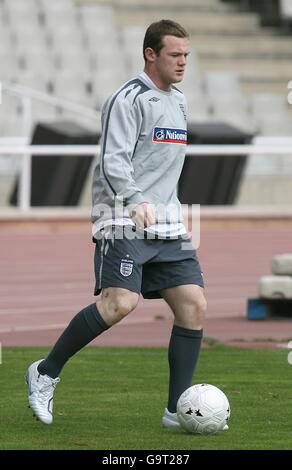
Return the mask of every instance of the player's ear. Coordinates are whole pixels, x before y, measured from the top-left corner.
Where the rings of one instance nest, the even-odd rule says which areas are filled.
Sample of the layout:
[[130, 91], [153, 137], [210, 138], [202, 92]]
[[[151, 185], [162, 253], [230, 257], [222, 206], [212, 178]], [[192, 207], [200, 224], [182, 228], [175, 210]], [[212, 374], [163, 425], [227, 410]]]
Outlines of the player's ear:
[[150, 62], [154, 62], [156, 57], [156, 53], [155, 52], [152, 48], [148, 47], [146, 49], [145, 47], [144, 53], [147, 61]]

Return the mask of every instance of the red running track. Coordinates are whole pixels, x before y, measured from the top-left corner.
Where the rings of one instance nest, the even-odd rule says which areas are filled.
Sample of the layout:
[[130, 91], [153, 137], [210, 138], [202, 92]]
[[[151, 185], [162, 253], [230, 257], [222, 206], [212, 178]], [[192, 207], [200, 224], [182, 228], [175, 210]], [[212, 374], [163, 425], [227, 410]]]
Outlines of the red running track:
[[[52, 345], [71, 318], [83, 307], [94, 301], [92, 293], [94, 285], [93, 260], [94, 245], [91, 241], [91, 228], [88, 222], [34, 222], [17, 224], [0, 223], [0, 340], [3, 346], [25, 346]], [[208, 313], [204, 329], [205, 337], [232, 344], [267, 346], [285, 345], [292, 336], [292, 323], [290, 319], [271, 319], [263, 321], [248, 321], [246, 317], [246, 298], [256, 296], [258, 279], [262, 275], [270, 273], [270, 260], [276, 254], [292, 251], [292, 225], [284, 221], [266, 222], [240, 221], [211, 223], [203, 221], [199, 255], [205, 278]], [[132, 314], [98, 338], [92, 344], [116, 346], [167, 346], [172, 323], [172, 314], [163, 300], [145, 300], [141, 299], [138, 306]]]

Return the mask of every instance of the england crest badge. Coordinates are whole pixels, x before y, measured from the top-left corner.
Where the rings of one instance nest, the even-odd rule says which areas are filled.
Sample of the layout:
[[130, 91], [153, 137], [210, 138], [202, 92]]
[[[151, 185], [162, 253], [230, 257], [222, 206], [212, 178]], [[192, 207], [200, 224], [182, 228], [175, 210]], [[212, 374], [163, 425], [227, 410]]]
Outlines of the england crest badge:
[[120, 265], [120, 273], [125, 277], [127, 277], [131, 275], [133, 270], [133, 264], [134, 264], [133, 260], [126, 259], [122, 259]]

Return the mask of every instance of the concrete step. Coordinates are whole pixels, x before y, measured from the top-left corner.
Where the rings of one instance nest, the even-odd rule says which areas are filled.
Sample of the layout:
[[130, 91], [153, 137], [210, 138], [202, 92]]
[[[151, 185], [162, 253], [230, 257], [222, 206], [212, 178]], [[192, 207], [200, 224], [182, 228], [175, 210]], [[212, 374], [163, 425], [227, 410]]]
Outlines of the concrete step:
[[271, 262], [271, 269], [273, 274], [276, 275], [285, 275], [292, 276], [292, 253], [283, 253], [285, 254], [278, 255], [274, 257], [273, 258]]
[[199, 47], [203, 50], [206, 48], [218, 48], [218, 50], [235, 50], [239, 52], [242, 51], [249, 51], [253, 52], [254, 49], [260, 52], [275, 52], [280, 53], [282, 52], [287, 53], [291, 52], [292, 46], [292, 36], [282, 36], [266, 35], [261, 29], [256, 38], [245, 36], [234, 36], [231, 42], [230, 37], [222, 36], [214, 37], [204, 34], [197, 34], [191, 37], [191, 43], [195, 48]]
[[[144, 10], [145, 11], [151, 9], [160, 10], [161, 12], [161, 7], [165, 7], [168, 9], [174, 9], [184, 11], [190, 10], [203, 11], [222, 12], [239, 11], [231, 5], [224, 4], [219, 0], [183, 0], [179, 2], [175, 0], [113, 0], [112, 3], [116, 8], [127, 8]], [[94, 0], [91, 0], [90, 4], [94, 2]], [[101, 0], [95, 0], [97, 3]]]
[[264, 41], [259, 37], [255, 38], [246, 38], [244, 41], [235, 37], [232, 41], [228, 38], [221, 37], [217, 38], [208, 36], [208, 37], [193, 38], [191, 42], [192, 45], [202, 59], [210, 59], [217, 58], [221, 60], [230, 59], [261, 59], [278, 61], [279, 60], [292, 60], [292, 38], [286, 40], [280, 41], [275, 38], [270, 38]]
[[241, 80], [246, 81], [250, 81], [254, 80], [264, 82], [281, 82], [287, 89], [287, 85], [292, 76], [292, 65], [291, 61], [284, 60], [280, 60], [276, 62], [272, 60], [243, 59], [241, 60], [222, 60], [218, 59], [208, 60], [210, 59], [203, 60], [200, 57], [200, 67], [202, 71], [222, 70], [227, 71], [236, 71], [240, 76]]
[[[258, 19], [256, 15], [252, 14], [246, 14], [242, 15], [237, 13], [228, 12], [223, 14], [198, 12], [194, 9], [193, 14], [184, 12], [180, 10], [174, 11], [168, 7], [167, 16], [180, 23], [187, 29], [190, 34], [194, 32], [202, 34], [202, 33], [221, 34], [257, 34], [258, 26]], [[117, 10], [117, 22], [120, 27], [137, 25], [141, 25], [145, 27], [152, 22], [157, 21], [157, 12], [154, 10], [141, 11], [125, 8]]]
[[258, 288], [259, 296], [264, 299], [292, 299], [292, 276], [262, 276], [259, 281]]
[[264, 81], [258, 81], [252, 80], [254, 81], [241, 81], [241, 88], [243, 93], [247, 96], [256, 93], [268, 93], [281, 94], [286, 93], [287, 89], [287, 83], [285, 80], [271, 81], [268, 82]]

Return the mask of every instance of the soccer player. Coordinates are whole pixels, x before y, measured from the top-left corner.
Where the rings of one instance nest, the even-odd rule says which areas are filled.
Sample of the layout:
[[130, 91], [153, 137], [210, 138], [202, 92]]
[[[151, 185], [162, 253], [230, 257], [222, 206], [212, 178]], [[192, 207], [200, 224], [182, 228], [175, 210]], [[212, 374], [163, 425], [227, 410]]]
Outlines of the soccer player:
[[170, 20], [161, 20], [150, 25], [146, 31], [143, 46], [145, 65], [144, 71], [126, 83], [104, 103], [102, 114], [101, 158], [95, 169], [93, 180], [93, 233], [95, 244], [96, 303], [86, 307], [74, 317], [57, 341], [47, 358], [35, 362], [28, 368], [29, 404], [36, 417], [45, 424], [52, 423], [53, 394], [62, 368], [70, 358], [99, 335], [125, 317], [137, 306], [140, 293], [145, 298], [163, 298], [172, 309], [174, 321], [168, 349], [169, 372], [169, 386], [168, 401], [162, 419], [163, 427], [178, 427], [176, 404], [181, 393], [191, 385], [201, 345], [203, 320], [206, 308], [202, 275], [198, 259], [182, 221], [181, 207], [176, 194], [176, 188], [184, 161], [187, 137], [186, 104], [184, 95], [173, 85], [182, 81], [189, 52], [189, 35], [182, 26]]

